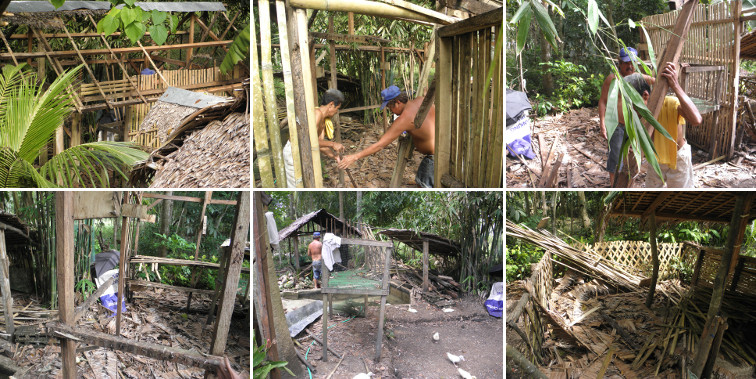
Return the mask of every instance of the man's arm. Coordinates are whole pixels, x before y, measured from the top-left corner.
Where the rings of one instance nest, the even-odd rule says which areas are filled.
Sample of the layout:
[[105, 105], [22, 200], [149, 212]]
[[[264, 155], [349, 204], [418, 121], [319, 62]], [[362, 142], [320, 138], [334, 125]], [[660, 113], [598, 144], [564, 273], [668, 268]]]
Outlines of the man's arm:
[[609, 90], [611, 83], [614, 78], [614, 74], [609, 74], [605, 80], [602, 86], [600, 99], [599, 102], [599, 123], [601, 135], [606, 139], [608, 139], [605, 123], [605, 116]]
[[680, 101], [680, 105], [678, 111], [686, 120], [691, 126], [696, 126], [702, 124], [702, 117], [696, 106], [682, 88], [677, 79], [677, 73], [676, 66], [670, 62], [665, 67], [662, 76], [666, 78], [670, 87], [677, 96], [678, 100]]
[[361, 151], [355, 154], [344, 156], [338, 166], [341, 169], [347, 169], [351, 164], [357, 160], [373, 154], [379, 151], [398, 138], [403, 131], [409, 130], [410, 127], [414, 128], [412, 121], [414, 121], [407, 116], [405, 117], [400, 117], [393, 122], [393, 123], [380, 139], [375, 143]]
[[340, 143], [329, 141], [325, 139], [325, 128], [323, 119], [324, 119], [323, 115], [318, 108], [315, 111], [319, 146], [321, 153], [333, 159], [337, 159], [337, 155], [331, 152], [331, 148], [337, 152], [340, 152], [344, 150], [344, 146]]

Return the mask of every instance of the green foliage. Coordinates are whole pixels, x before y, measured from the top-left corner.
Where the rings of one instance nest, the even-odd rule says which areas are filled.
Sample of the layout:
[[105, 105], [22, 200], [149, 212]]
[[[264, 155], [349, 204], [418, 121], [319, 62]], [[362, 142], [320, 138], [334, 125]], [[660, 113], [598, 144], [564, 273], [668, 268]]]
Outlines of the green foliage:
[[672, 267], [677, 274], [679, 279], [685, 283], [689, 283], [692, 278], [694, 267], [693, 268], [694, 263], [680, 259], [680, 256], [675, 256], [671, 263]]
[[545, 72], [551, 74], [554, 79], [554, 91], [551, 96], [544, 97], [537, 93], [533, 103], [537, 103], [535, 109], [539, 116], [554, 112], [558, 113], [565, 112], [572, 108], [579, 108], [584, 106], [597, 104], [599, 99], [603, 78], [594, 74], [589, 75], [585, 66], [562, 60], [557, 60], [553, 62], [540, 63], [541, 66], [546, 67]]
[[134, 163], [147, 157], [143, 151], [133, 148], [131, 144], [116, 142], [98, 142], [84, 144], [70, 148], [57, 155], [39, 168], [34, 165], [41, 149], [51, 141], [55, 132], [69, 115], [73, 107], [73, 102], [69, 90], [81, 67], [81, 65], [58, 76], [46, 89], [44, 83], [37, 84], [36, 75], [32, 72], [22, 72], [26, 64], [18, 66], [7, 65], [2, 67], [0, 78], [0, 148], [0, 187], [54, 187], [58, 186], [71, 187], [84, 186], [109, 187], [111, 179], [109, 171], [126, 179], [126, 173]]
[[91, 280], [87, 279], [82, 279], [77, 282], [75, 286], [75, 291], [80, 292], [82, 293], [85, 299], [89, 297], [89, 295], [95, 291], [96, 291], [96, 285]]
[[161, 239], [161, 245], [167, 247], [171, 254], [175, 255], [179, 255], [183, 252], [193, 252], [196, 248], [196, 243], [191, 242], [180, 236], [174, 233], [170, 236], [158, 233], [154, 234]]
[[252, 343], [254, 347], [253, 354], [253, 379], [265, 379], [272, 370], [280, 367], [292, 376], [295, 374], [285, 367], [289, 363], [285, 361], [270, 361], [266, 360], [268, 347], [264, 345], [258, 346], [255, 342], [255, 336], [253, 332], [252, 337]]
[[[113, 6], [106, 16], [101, 19], [97, 24], [97, 31], [108, 36], [118, 30], [123, 30], [131, 42], [135, 43], [141, 39], [149, 29], [152, 40], [159, 45], [163, 45], [167, 39], [169, 30], [175, 34], [178, 23], [178, 16], [155, 10], [148, 12], [144, 11], [139, 7], [135, 5], [135, 0], [110, 0]], [[123, 8], [115, 8], [119, 5], [123, 5]]]
[[237, 36], [233, 41], [228, 50], [228, 51], [221, 64], [220, 69], [224, 74], [232, 70], [233, 66], [240, 61], [249, 59], [250, 31], [250, 27], [248, 24]]
[[513, 244], [515, 245], [505, 247], [506, 257], [506, 281], [509, 282], [516, 280], [521, 280], [530, 276], [531, 272], [531, 265], [538, 262], [543, 257], [543, 251], [527, 244]]

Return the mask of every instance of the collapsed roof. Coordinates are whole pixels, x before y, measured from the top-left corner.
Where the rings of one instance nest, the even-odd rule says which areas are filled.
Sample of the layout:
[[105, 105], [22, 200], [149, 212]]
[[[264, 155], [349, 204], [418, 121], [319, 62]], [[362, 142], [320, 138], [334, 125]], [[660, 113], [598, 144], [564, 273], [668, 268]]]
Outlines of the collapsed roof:
[[429, 243], [429, 253], [449, 256], [458, 255], [461, 250], [461, 246], [456, 242], [446, 238], [430, 233], [404, 229], [387, 229], [378, 233], [387, 236], [397, 241], [404, 243], [412, 248], [421, 252], [423, 251], [423, 241], [427, 240]]
[[[344, 223], [335, 216], [331, 214], [324, 209], [320, 209], [307, 214], [297, 219], [288, 226], [279, 231], [279, 240], [283, 240], [293, 234], [297, 235], [298, 230], [309, 222], [312, 222], [316, 224], [330, 232], [332, 232], [332, 226], [335, 226], [335, 228], [344, 230]], [[356, 228], [346, 224], [346, 228], [349, 235], [357, 235], [362, 236], [361, 231]]]

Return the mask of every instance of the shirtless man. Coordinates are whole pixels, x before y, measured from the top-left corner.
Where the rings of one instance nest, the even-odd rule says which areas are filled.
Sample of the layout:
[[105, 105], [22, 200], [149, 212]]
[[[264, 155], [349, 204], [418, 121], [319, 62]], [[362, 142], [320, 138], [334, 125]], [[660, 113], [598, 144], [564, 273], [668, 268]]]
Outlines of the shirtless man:
[[425, 97], [420, 97], [410, 100], [405, 92], [401, 91], [397, 86], [391, 86], [380, 92], [383, 99], [381, 109], [387, 107], [393, 113], [399, 116], [377, 142], [357, 153], [344, 156], [338, 166], [341, 169], [346, 169], [357, 160], [373, 154], [381, 150], [399, 137], [404, 132], [410, 134], [417, 151], [425, 155], [418, 169], [416, 181], [419, 186], [427, 188], [434, 188], [433, 177], [433, 157], [435, 146], [435, 105], [431, 106], [426, 118], [420, 128], [415, 128], [414, 119]]
[[308, 254], [312, 260], [313, 278], [314, 284], [316, 289], [319, 288], [318, 281], [321, 277], [322, 257], [321, 253], [322, 251], [322, 244], [320, 241], [320, 232], [313, 232], [313, 240], [308, 246]]
[[318, 137], [318, 141], [321, 153], [339, 162], [340, 160], [337, 154], [344, 151], [344, 146], [340, 143], [327, 140], [325, 131], [326, 129], [325, 122], [326, 118], [331, 118], [337, 113], [344, 100], [342, 92], [336, 89], [328, 89], [321, 98], [321, 105], [315, 111], [317, 129]]

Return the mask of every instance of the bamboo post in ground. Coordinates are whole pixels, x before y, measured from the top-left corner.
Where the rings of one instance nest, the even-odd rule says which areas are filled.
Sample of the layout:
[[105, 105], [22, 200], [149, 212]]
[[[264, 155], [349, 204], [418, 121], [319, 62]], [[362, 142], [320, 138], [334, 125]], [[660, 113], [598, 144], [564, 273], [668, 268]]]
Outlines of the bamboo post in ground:
[[281, 144], [280, 129], [278, 124], [277, 111], [273, 74], [271, 38], [271, 29], [270, 6], [268, 0], [258, 0], [259, 8], [261, 57], [262, 75], [264, 97], [267, 115], [267, 122], [270, 139], [272, 156], [275, 170], [276, 186], [283, 188], [287, 186], [284, 165], [283, 149]]
[[[72, 326], [74, 321], [74, 244], [73, 193], [69, 191], [60, 191], [55, 193], [56, 251], [57, 280], [59, 315], [60, 319], [63, 324]], [[62, 369], [62, 376], [66, 379], [72, 379], [76, 377], [76, 342], [70, 339], [60, 338]]]
[[[381, 90], [386, 89], [385, 70], [386, 72], [385, 65], [385, 51], [382, 45], [380, 48], [380, 63], [381, 85]], [[383, 123], [383, 128], [384, 134], [388, 127], [388, 116], [387, 112], [390, 112], [385, 107], [382, 111]]]
[[[273, 173], [270, 160], [270, 149], [268, 143], [268, 139], [263, 110], [263, 97], [258, 65], [256, 35], [254, 25], [254, 16], [252, 13], [251, 22], [251, 45], [253, 48], [251, 52], [252, 95], [253, 111], [253, 139], [257, 156], [257, 163], [259, 170], [261, 179], [262, 187], [271, 188], [275, 186], [273, 180]], [[254, 186], [254, 179], [252, 183]]]
[[[122, 311], [122, 304], [124, 296], [124, 288], [126, 280], [125, 274], [128, 263], [129, 235], [129, 217], [123, 216], [122, 219], [121, 238], [120, 251], [117, 301], [116, 318], [116, 336], [120, 336], [120, 327]], [[130, 197], [130, 193], [125, 191], [123, 203], [125, 205], [129, 203]]]
[[[335, 51], [335, 40], [329, 40], [330, 66], [329, 65], [331, 74], [330, 79], [330, 88], [338, 90], [338, 83], [337, 72], [338, 74]], [[331, 118], [334, 125], [336, 142], [340, 143], [342, 142], [341, 135], [341, 131], [338, 112]], [[344, 174], [344, 170], [339, 169], [339, 186], [344, 188], [345, 181]], [[328, 33], [334, 33], [333, 22], [333, 13], [329, 17]]]
[[294, 94], [289, 46], [289, 40], [285, 4], [282, 0], [276, 0], [276, 7], [278, 24], [280, 48], [282, 63], [285, 92], [287, 118], [289, 129], [289, 140], [294, 166], [294, 175], [296, 183], [286, 183], [290, 187], [302, 187], [302, 169], [298, 136], [298, 130], [295, 113]]
[[653, 268], [651, 280], [645, 303], [646, 307], [651, 308], [659, 274], [659, 257], [657, 243], [657, 228], [655, 216], [655, 212], [652, 211], [649, 215], [648, 219], [650, 230], [650, 241], [652, 258]]
[[[197, 261], [200, 249], [202, 237], [206, 230], [205, 214], [207, 205], [212, 198], [212, 191], [205, 191], [205, 195], [202, 202], [202, 206], [200, 218], [200, 226], [198, 229], [196, 245], [194, 257], [194, 261]], [[196, 269], [192, 267], [191, 272], [190, 287], [193, 288], [197, 285]], [[186, 312], [189, 312], [192, 298], [192, 292], [189, 292], [188, 295], [186, 308]]]
[[312, 87], [313, 73], [310, 69], [309, 42], [307, 27], [307, 18], [304, 9], [295, 9], [298, 31], [298, 37], [300, 50], [301, 64], [301, 73], [303, 81], [303, 86], [305, 102], [305, 106], [307, 114], [307, 123], [310, 139], [314, 180], [314, 187], [319, 188], [323, 187], [322, 178], [323, 180], [320, 157], [317, 128], [314, 111], [315, 107], [314, 90]]
[[427, 239], [423, 239], [423, 286], [423, 292], [429, 292], [429, 280], [428, 276], [429, 266], [429, 259], [428, 255], [429, 253], [428, 249], [429, 247], [429, 243]]
[[2, 292], [2, 297], [6, 329], [6, 333], [13, 336], [14, 332], [13, 309], [13, 300], [9, 280], [9, 264], [6, 246], [5, 229], [0, 229], [0, 288]]
[[733, 77], [730, 87], [732, 92], [730, 102], [732, 108], [731, 113], [729, 129], [730, 136], [729, 145], [727, 151], [727, 160], [732, 159], [735, 152], [735, 145], [737, 126], [737, 118], [739, 94], [740, 51], [741, 49], [741, 35], [743, 28], [743, 22], [739, 21], [742, 8], [742, 0], [735, 0], [732, 9], [734, 29], [734, 39], [732, 56], [734, 60], [732, 73]]

